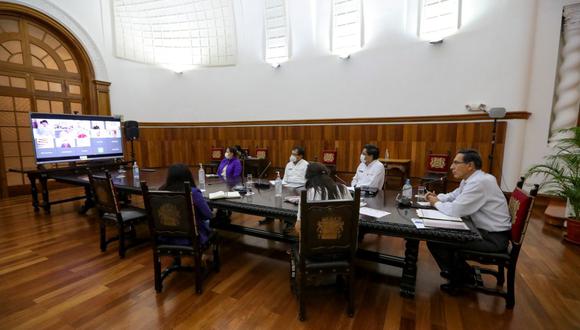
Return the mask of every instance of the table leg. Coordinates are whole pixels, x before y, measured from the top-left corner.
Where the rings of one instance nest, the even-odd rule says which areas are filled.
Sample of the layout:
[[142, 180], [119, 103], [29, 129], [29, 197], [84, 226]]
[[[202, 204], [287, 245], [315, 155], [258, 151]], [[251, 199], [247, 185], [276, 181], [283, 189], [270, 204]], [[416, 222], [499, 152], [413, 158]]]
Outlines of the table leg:
[[49, 199], [48, 182], [48, 176], [45, 174], [41, 174], [39, 180], [41, 185], [42, 199], [42, 206], [44, 210], [46, 213], [50, 213], [50, 203]]
[[418, 258], [419, 241], [412, 239], [406, 239], [405, 250], [405, 257], [403, 269], [402, 278], [400, 284], [400, 293], [402, 296], [412, 298], [415, 294], [415, 285], [416, 281], [417, 265], [416, 265]]
[[39, 207], [38, 192], [36, 184], [36, 178], [33, 174], [29, 173], [28, 174], [28, 178], [30, 183], [32, 199], [32, 203], [35, 212], [39, 212]]

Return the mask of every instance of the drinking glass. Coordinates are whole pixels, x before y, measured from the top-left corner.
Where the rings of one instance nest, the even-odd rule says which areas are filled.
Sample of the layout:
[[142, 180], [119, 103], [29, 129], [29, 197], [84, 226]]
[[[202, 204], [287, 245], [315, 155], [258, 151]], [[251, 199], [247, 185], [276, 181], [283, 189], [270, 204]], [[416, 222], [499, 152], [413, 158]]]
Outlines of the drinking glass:
[[426, 187], [424, 186], [418, 186], [417, 191], [417, 193], [416, 198], [418, 202], [422, 202], [426, 201], [425, 197], [426, 191]]
[[251, 195], [252, 193], [252, 189], [253, 181], [252, 174], [248, 174], [247, 176], [246, 183], [246, 190], [248, 195]]

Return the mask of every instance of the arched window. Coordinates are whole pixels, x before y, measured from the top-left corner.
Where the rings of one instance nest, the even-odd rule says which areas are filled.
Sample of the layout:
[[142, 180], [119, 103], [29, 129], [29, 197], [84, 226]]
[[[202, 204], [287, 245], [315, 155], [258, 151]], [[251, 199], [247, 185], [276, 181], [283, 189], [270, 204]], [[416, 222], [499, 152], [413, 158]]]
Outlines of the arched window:
[[9, 172], [9, 168], [29, 168], [35, 166], [29, 116], [30, 112], [93, 114], [106, 114], [97, 107], [97, 83], [94, 79], [94, 73], [87, 55], [81, 45], [68, 30], [48, 16], [27, 7], [6, 3], [0, 5], [0, 157], [0, 196], [6, 196], [10, 188], [27, 183], [22, 174]]

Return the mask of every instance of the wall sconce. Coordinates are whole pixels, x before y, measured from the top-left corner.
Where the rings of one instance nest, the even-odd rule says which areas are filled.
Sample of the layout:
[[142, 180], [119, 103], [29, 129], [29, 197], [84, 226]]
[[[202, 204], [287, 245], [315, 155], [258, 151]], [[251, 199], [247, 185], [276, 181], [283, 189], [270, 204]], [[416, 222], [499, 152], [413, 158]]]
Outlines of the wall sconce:
[[280, 68], [281, 65], [278, 63], [271, 63], [269, 64], [273, 67], [272, 68], [276, 69]]
[[436, 40], [431, 40], [428, 42], [432, 45], [438, 45], [442, 44], [444, 40], [443, 39], [440, 39]]
[[352, 55], [348, 54], [342, 54], [338, 56], [339, 58], [343, 60], [347, 60], [351, 58], [349, 57]]

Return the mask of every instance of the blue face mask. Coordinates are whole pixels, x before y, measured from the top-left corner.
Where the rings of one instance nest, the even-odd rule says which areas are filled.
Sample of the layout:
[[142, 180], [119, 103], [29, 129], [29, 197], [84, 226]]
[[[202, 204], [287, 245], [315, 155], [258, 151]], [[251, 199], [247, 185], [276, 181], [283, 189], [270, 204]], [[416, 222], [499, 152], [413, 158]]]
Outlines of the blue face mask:
[[360, 157], [360, 161], [361, 163], [365, 163], [366, 161], [366, 156], [363, 154], [361, 154]]
[[297, 157], [294, 155], [292, 155], [289, 157], [289, 161], [295, 163], [297, 161]]

